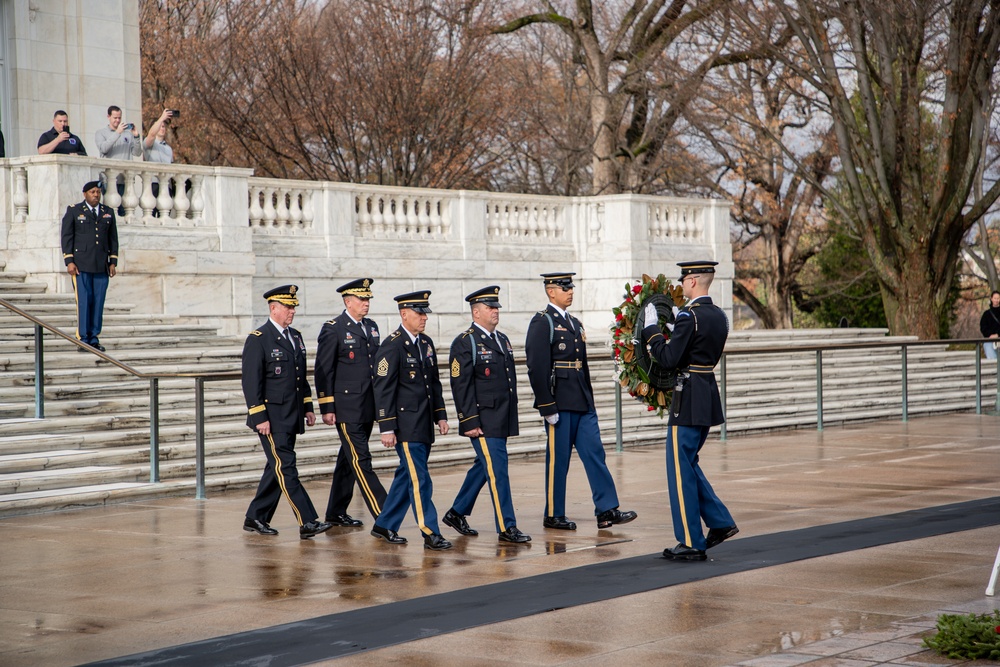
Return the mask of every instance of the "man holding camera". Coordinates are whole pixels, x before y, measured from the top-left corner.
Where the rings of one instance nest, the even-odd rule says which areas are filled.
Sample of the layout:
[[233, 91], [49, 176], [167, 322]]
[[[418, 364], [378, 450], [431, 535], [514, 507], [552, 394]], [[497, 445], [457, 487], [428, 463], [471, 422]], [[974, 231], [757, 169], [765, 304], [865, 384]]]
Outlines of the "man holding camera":
[[57, 154], [86, 156], [87, 152], [79, 137], [71, 133], [70, 130], [67, 111], [57, 109], [53, 118], [53, 127], [41, 135], [37, 144], [37, 150], [39, 154]]
[[142, 154], [142, 143], [138, 141], [139, 132], [133, 123], [122, 123], [122, 110], [117, 106], [113, 105], [108, 107], [108, 126], [97, 131], [95, 137], [101, 159], [106, 158], [124, 160], [130, 160], [133, 156], [137, 157]]

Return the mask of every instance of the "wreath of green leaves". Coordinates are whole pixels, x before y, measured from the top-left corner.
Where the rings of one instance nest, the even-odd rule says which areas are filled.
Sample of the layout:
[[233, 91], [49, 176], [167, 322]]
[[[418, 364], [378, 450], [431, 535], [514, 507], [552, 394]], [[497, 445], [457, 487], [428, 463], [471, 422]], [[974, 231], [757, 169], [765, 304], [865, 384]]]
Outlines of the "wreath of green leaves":
[[[666, 408], [670, 403], [672, 391], [655, 390], [650, 384], [650, 378], [646, 372], [637, 362], [634, 339], [641, 334], [634, 329], [645, 300], [654, 294], [663, 294], [671, 298], [676, 306], [680, 306], [684, 304], [683, 289], [680, 285], [674, 285], [661, 273], [655, 279], [645, 274], [637, 284], [625, 284], [624, 300], [621, 305], [612, 309], [615, 319], [610, 328], [615, 366], [615, 377], [623, 389], [640, 402], [646, 405], [648, 411], [656, 411], [658, 416], [662, 417]], [[669, 339], [670, 330], [664, 330], [663, 335]]]

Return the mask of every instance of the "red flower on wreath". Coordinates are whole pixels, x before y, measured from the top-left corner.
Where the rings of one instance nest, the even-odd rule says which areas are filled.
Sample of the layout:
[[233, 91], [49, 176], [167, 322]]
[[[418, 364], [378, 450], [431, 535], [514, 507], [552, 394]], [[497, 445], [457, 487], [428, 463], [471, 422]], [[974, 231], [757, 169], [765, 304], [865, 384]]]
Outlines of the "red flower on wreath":
[[638, 294], [642, 289], [642, 285], [640, 284], [636, 284], [632, 289], [632, 294]]
[[996, 626], [995, 631], [996, 633], [1000, 634], [1000, 626]]
[[621, 322], [624, 318], [622, 314], [620, 313], [619, 312], [616, 316], [616, 322]]

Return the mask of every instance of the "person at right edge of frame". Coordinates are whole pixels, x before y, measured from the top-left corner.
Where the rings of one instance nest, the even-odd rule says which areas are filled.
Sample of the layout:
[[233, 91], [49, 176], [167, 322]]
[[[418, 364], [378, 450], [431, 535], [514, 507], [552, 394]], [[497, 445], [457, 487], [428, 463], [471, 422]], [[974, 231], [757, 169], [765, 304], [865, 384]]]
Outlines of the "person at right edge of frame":
[[296, 285], [286, 285], [269, 290], [263, 295], [268, 304], [269, 319], [247, 336], [242, 355], [242, 389], [248, 409], [246, 425], [258, 434], [267, 462], [254, 497], [248, 508], [243, 527], [245, 531], [270, 536], [279, 534], [269, 524], [282, 497], [288, 501], [298, 523], [300, 539], [308, 539], [329, 529], [331, 524], [317, 521], [318, 516], [310, 499], [298, 476], [295, 449], [296, 436], [305, 433], [304, 425], [313, 426], [315, 422], [311, 392], [306, 371], [306, 350], [301, 333], [290, 326], [294, 318], [298, 302]]
[[428, 314], [432, 312], [429, 306], [430, 290], [395, 296], [402, 325], [383, 341], [377, 354], [374, 391], [381, 441], [384, 447], [395, 449], [400, 460], [381, 512], [371, 529], [371, 535], [392, 544], [404, 544], [408, 541], [397, 533], [408, 508], [412, 506], [415, 519], [424, 539], [424, 548], [432, 550], [450, 549], [453, 545], [440, 534], [437, 513], [432, 500], [432, 482], [428, 467], [428, 459], [434, 438], [434, 426], [441, 435], [447, 435], [449, 428], [434, 344], [424, 333]]
[[476, 456], [452, 505], [442, 521], [463, 535], [475, 536], [479, 532], [469, 526], [465, 516], [470, 513], [482, 488], [488, 488], [499, 541], [518, 544], [530, 543], [531, 539], [517, 528], [508, 472], [507, 438], [518, 435], [517, 386], [513, 349], [507, 336], [496, 329], [499, 319], [499, 286], [491, 285], [469, 294], [465, 299], [471, 305], [472, 325], [453, 340], [450, 352], [450, 383], [458, 414], [460, 432], [471, 440]]
[[[718, 262], [704, 260], [679, 263], [683, 293], [688, 302], [677, 313], [671, 338], [667, 342], [658, 326], [655, 305], [647, 304], [644, 315], [646, 322], [651, 323], [643, 329], [642, 336], [655, 360], [667, 369], [676, 369], [677, 377], [670, 409], [666, 442], [666, 472], [674, 532], [679, 544], [664, 550], [663, 557], [669, 560], [688, 561], [703, 561], [707, 559], [706, 551], [739, 532], [731, 513], [715, 493], [699, 465], [699, 454], [711, 427], [725, 422], [714, 370], [720, 359], [728, 336], [728, 322], [724, 311], [714, 304], [708, 293]], [[709, 528], [706, 538], [702, 528], [702, 519]]]
[[529, 379], [535, 398], [534, 405], [543, 419], [547, 437], [545, 490], [546, 500], [543, 527], [551, 529], [576, 530], [576, 523], [566, 518], [566, 482], [572, 449], [575, 447], [584, 467], [591, 489], [598, 529], [606, 529], [615, 524], [624, 524], [638, 518], [634, 511], [620, 511], [615, 483], [606, 463], [604, 447], [601, 439], [586, 351], [586, 333], [581, 322], [566, 311], [573, 303], [574, 285], [571, 272], [541, 274], [549, 304], [545, 309], [535, 314], [529, 324], [526, 336], [526, 355]]
[[991, 294], [989, 307], [985, 310], [981, 317], [980, 328], [983, 337], [993, 339], [983, 344], [984, 352], [987, 360], [996, 360], [998, 355], [997, 347], [1000, 336], [1000, 291], [994, 291]]

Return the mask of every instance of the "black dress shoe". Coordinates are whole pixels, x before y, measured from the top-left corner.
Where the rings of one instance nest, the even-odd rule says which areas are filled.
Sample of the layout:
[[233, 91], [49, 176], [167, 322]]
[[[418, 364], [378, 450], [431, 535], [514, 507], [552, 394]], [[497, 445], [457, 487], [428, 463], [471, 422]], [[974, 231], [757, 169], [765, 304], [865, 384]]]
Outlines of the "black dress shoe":
[[265, 522], [260, 521], [248, 518], [246, 518], [243, 527], [244, 530], [248, 532], [254, 532], [263, 535], [278, 535], [278, 531], [272, 528]]
[[703, 561], [707, 560], [707, 555], [705, 551], [696, 549], [680, 543], [674, 547], [663, 550], [663, 557], [668, 560], [687, 561]]
[[314, 520], [300, 526], [300, 539], [306, 539], [310, 538], [329, 530], [332, 526], [332, 524], [325, 522], [321, 522]]
[[442, 519], [443, 523], [454, 529], [462, 535], [470, 536], [474, 536], [478, 535], [478, 531], [470, 527], [464, 516], [458, 513], [453, 509], [449, 509]]
[[706, 537], [706, 549], [709, 549], [721, 543], [727, 539], [736, 535], [739, 531], [738, 527], [734, 525], [729, 527], [717, 528], [711, 528]]
[[504, 531], [498, 534], [498, 539], [501, 541], [513, 543], [526, 543], [531, 541], [531, 537], [522, 533], [516, 526], [511, 526]]
[[407, 539], [398, 535], [395, 531], [380, 527], [376, 523], [370, 532], [371, 535], [375, 537], [386, 541], [392, 544], [407, 544]]
[[637, 518], [637, 513], [633, 511], [628, 511], [622, 512], [615, 508], [601, 513], [597, 517], [598, 529], [604, 529], [609, 528], [615, 524], [623, 524], [631, 522]]
[[543, 526], [547, 528], [563, 530], [576, 530], [577, 526], [574, 522], [570, 521], [564, 516], [556, 516], [554, 517], [545, 517], [543, 520]]
[[358, 527], [363, 526], [363, 521], [354, 518], [347, 514], [342, 514], [331, 517], [327, 517], [325, 521], [329, 523], [333, 526], [346, 527]]
[[88, 353], [89, 351], [86, 347], [82, 346], [78, 346], [77, 348], [77, 352], [82, 353]]
[[436, 550], [444, 550], [452, 548], [452, 543], [448, 541], [439, 534], [433, 532], [432, 534], [424, 536], [424, 545], [425, 549]]
[[96, 349], [102, 352], [106, 352], [106, 348], [103, 346], [99, 344], [95, 344], [97, 345], [92, 346]]

